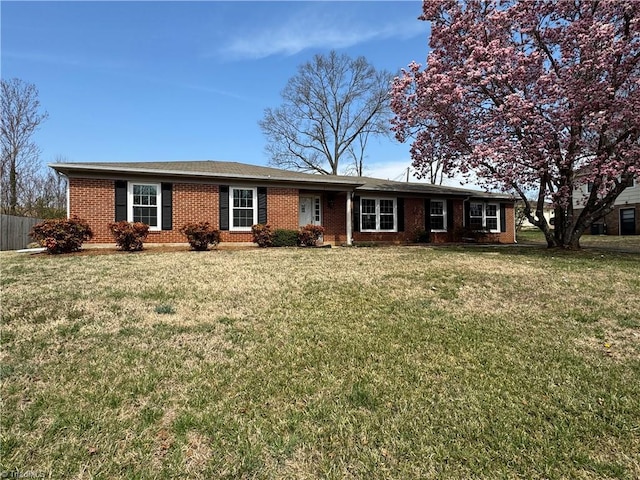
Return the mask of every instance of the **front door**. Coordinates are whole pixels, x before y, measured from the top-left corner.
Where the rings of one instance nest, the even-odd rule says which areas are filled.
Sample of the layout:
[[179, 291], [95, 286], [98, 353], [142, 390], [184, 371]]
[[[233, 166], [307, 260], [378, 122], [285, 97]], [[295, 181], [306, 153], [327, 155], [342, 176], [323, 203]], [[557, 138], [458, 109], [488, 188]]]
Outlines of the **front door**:
[[634, 235], [636, 232], [635, 213], [635, 209], [631, 208], [632, 209], [620, 209], [620, 235]]
[[299, 225], [304, 226], [309, 224], [320, 225], [321, 223], [321, 216], [320, 197], [308, 196], [301, 196], [299, 199]]

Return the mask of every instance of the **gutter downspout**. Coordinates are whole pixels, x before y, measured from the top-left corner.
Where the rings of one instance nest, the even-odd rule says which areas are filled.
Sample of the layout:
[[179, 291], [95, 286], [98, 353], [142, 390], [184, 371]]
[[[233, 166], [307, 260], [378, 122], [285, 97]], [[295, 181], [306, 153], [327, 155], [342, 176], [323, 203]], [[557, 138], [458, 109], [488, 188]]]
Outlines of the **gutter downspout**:
[[67, 182], [66, 189], [66, 218], [69, 219], [70, 217], [70, 180], [68, 176], [60, 172], [56, 172], [56, 174], [62, 177], [66, 178], [66, 184]]
[[517, 198], [513, 203], [513, 228], [514, 240], [514, 244], [518, 244], [517, 239], [516, 219], [516, 207], [518, 200]]
[[352, 213], [352, 200], [353, 192], [346, 192], [346, 233], [347, 237], [346, 242], [347, 246], [352, 246], [353, 242], [353, 236]]

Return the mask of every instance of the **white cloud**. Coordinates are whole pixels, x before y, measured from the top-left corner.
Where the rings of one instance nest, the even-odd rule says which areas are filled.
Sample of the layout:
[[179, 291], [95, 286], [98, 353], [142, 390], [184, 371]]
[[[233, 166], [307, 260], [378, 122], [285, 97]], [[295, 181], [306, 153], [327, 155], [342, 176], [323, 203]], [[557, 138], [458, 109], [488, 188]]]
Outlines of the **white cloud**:
[[333, 49], [346, 48], [368, 41], [395, 37], [406, 38], [425, 33], [425, 26], [414, 19], [403, 20], [399, 22], [375, 26], [369, 23], [358, 23], [354, 19], [316, 11], [306, 11], [285, 19], [276, 26], [255, 31], [244, 31], [229, 39], [227, 43], [220, 48], [219, 53], [228, 58], [239, 59], [258, 59], [276, 55], [290, 56], [307, 49], [329, 48]]

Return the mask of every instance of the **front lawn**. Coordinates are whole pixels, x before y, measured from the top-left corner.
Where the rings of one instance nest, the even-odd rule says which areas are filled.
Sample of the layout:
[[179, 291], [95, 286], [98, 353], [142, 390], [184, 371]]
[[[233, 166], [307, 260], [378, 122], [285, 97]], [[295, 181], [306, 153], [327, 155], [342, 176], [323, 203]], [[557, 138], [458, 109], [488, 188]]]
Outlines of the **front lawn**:
[[50, 256], [0, 255], [2, 271], [1, 432], [1, 470], [67, 478], [493, 478], [640, 478], [640, 256], [591, 250], [571, 254], [532, 247], [494, 247], [445, 248], [405, 247], [401, 248], [265, 249], [229, 251]]
[[[618, 236], [620, 235], [595, 235], [583, 234], [580, 239], [580, 245], [585, 248], [598, 248], [610, 250], [617, 250], [635, 253], [640, 253], [640, 236], [636, 235]], [[546, 241], [543, 233], [538, 229], [521, 229], [517, 234], [517, 240], [519, 244], [546, 245]]]

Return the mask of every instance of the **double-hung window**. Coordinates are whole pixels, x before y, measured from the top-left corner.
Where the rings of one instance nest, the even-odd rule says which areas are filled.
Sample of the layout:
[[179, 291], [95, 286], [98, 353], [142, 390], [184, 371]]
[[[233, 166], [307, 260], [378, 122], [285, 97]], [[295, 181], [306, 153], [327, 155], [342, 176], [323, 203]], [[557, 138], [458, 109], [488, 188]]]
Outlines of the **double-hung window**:
[[469, 227], [475, 230], [488, 230], [491, 232], [495, 233], [499, 232], [500, 219], [499, 218], [500, 210], [497, 204], [492, 204], [476, 202], [471, 202], [469, 206]]
[[149, 225], [150, 230], [160, 230], [161, 224], [161, 188], [160, 184], [135, 183], [130, 182], [128, 185], [129, 204], [128, 213], [128, 219], [132, 222], [141, 222]]
[[257, 193], [256, 188], [237, 188], [233, 187], [229, 189], [230, 201], [230, 220], [231, 230], [242, 231], [250, 231], [252, 226], [257, 223]]
[[442, 200], [430, 200], [430, 227], [432, 231], [446, 231], [447, 219], [446, 202]]
[[396, 231], [397, 227], [397, 208], [396, 199], [361, 198], [361, 231], [366, 232], [382, 232], [386, 231], [391, 232]]

